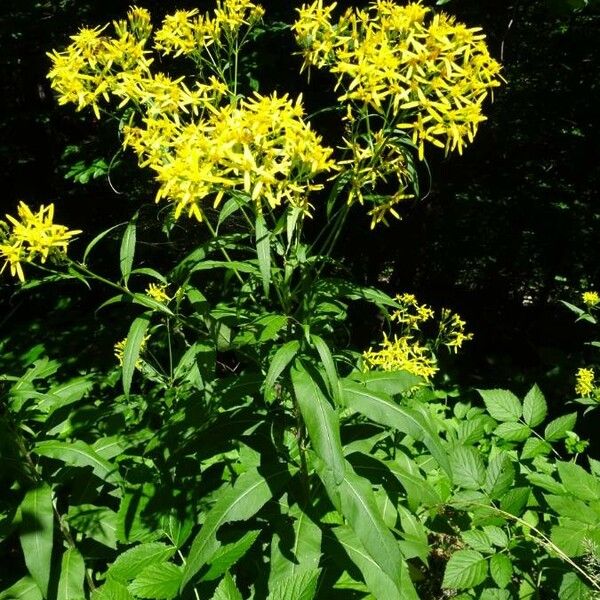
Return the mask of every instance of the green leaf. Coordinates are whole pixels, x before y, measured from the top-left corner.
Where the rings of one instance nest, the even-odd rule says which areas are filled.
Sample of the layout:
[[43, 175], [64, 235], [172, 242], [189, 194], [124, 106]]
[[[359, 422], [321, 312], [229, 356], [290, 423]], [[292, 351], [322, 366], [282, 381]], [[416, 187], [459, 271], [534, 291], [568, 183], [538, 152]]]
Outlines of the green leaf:
[[591, 600], [594, 596], [589, 589], [576, 573], [572, 572], [568, 572], [563, 576], [557, 597], [561, 600]]
[[38, 409], [44, 412], [49, 416], [56, 410], [63, 407], [78, 401], [93, 387], [93, 383], [88, 376], [83, 376], [71, 380], [63, 384], [51, 388], [48, 393], [37, 406]]
[[295, 357], [300, 347], [300, 343], [296, 340], [292, 340], [282, 345], [273, 356], [264, 383], [264, 388], [265, 400], [273, 388], [278, 378], [288, 365]]
[[486, 475], [486, 471], [480, 453], [472, 447], [468, 446], [461, 446], [454, 449], [450, 456], [450, 461], [453, 477], [453, 483], [463, 488], [471, 490], [477, 490], [482, 488]]
[[382, 392], [391, 396], [402, 394], [408, 391], [414, 387], [423, 383], [423, 379], [406, 371], [398, 371], [384, 372], [370, 371], [368, 372], [356, 372], [351, 374], [348, 379], [364, 384], [368, 389], [377, 392]]
[[111, 548], [116, 549], [117, 545], [117, 513], [104, 506], [99, 507], [89, 504], [82, 504], [69, 507], [68, 516], [68, 521], [69, 525], [81, 533], [84, 537], [92, 539]]
[[492, 544], [489, 536], [485, 531], [473, 529], [461, 532], [461, 536], [464, 543], [474, 550], [481, 552], [488, 553], [492, 553]]
[[500, 500], [500, 506], [502, 510], [516, 516], [519, 516], [525, 507], [528, 501], [530, 493], [530, 488], [524, 487], [517, 487], [508, 491]]
[[405, 489], [409, 505], [414, 511], [418, 507], [425, 505], [431, 506], [441, 504], [441, 499], [439, 494], [433, 486], [425, 479], [416, 463], [403, 453], [397, 451], [395, 459], [382, 462], [400, 482]]
[[76, 548], [69, 548], [64, 552], [61, 563], [61, 572], [58, 584], [57, 600], [83, 600], [85, 597], [84, 587], [85, 565], [83, 558]]
[[486, 559], [479, 552], [472, 550], [459, 550], [451, 556], [446, 566], [442, 585], [444, 588], [461, 589], [468, 589], [476, 586], [483, 582], [487, 576], [487, 572], [488, 568]]
[[243, 600], [242, 596], [237, 587], [233, 579], [229, 573], [226, 573], [225, 576], [218, 586], [211, 600]]
[[600, 515], [586, 503], [571, 496], [565, 495], [543, 495], [549, 506], [556, 512], [559, 517], [566, 517], [571, 519], [589, 524], [596, 525], [600, 519]]
[[312, 445], [316, 453], [331, 472], [337, 485], [341, 483], [344, 477], [345, 463], [341, 444], [339, 419], [335, 411], [324, 395], [319, 385], [315, 379], [314, 369], [310, 368], [310, 372], [300, 361], [297, 361], [291, 371], [291, 376], [297, 403], [300, 409]]
[[588, 547], [586, 543], [590, 538], [590, 527], [584, 523], [566, 518], [562, 518], [559, 525], [553, 527], [551, 533], [551, 541], [555, 544], [566, 554], [570, 557], [575, 557], [584, 555]]
[[477, 390], [483, 399], [489, 414], [498, 421], [518, 421], [522, 414], [522, 409], [521, 404], [518, 398], [508, 390], [494, 389], [489, 390]]
[[20, 529], [20, 541], [23, 552], [25, 563], [30, 574], [45, 598], [48, 596], [48, 587], [51, 569], [51, 559], [53, 543], [54, 516], [52, 498], [52, 489], [44, 484], [27, 492], [20, 506], [22, 518]]
[[7, 589], [0, 592], [0, 600], [42, 600], [43, 596], [38, 586], [33, 579], [28, 576], [26, 576], [20, 579]]
[[292, 530], [293, 534], [293, 542], [291, 547], [284, 546], [283, 538], [287, 536], [287, 532], [277, 531], [271, 542], [271, 554], [269, 584], [269, 589], [272, 590], [274, 585], [280, 580], [292, 576], [301, 569], [317, 569], [321, 556], [321, 548], [322, 532], [319, 526], [312, 521], [309, 516], [296, 505], [288, 511], [288, 516], [293, 518]]
[[360, 541], [351, 529], [346, 526], [339, 526], [332, 529], [335, 536], [346, 552], [352, 561], [359, 569], [369, 590], [375, 598], [379, 598], [387, 600], [404, 600], [397, 587], [390, 577], [384, 573], [378, 565], [364, 548]]
[[569, 413], [571, 414], [564, 415], [555, 419], [548, 424], [545, 429], [544, 436], [545, 440], [549, 442], [556, 441], [565, 438], [568, 431], [572, 431], [575, 425], [577, 418], [577, 413]]
[[174, 313], [163, 303], [158, 301], [151, 297], [146, 294], [138, 293], [132, 293], [132, 302], [150, 309], [170, 316], [174, 316]]
[[547, 404], [543, 394], [536, 383], [529, 391], [525, 397], [523, 404], [523, 417], [526, 423], [531, 427], [535, 427], [545, 420], [547, 413]]
[[88, 257], [93, 248], [106, 236], [112, 231], [117, 228], [122, 226], [125, 223], [120, 223], [102, 232], [95, 237], [93, 239], [87, 246], [85, 250], [83, 255], [82, 262], [85, 266]]
[[125, 585], [109, 577], [103, 585], [95, 589], [91, 596], [91, 600], [131, 600], [132, 596]]
[[490, 558], [490, 573], [492, 578], [498, 587], [503, 589], [508, 586], [512, 578], [513, 570], [512, 562], [508, 556], [504, 554], [496, 554]]
[[257, 469], [252, 469], [239, 476], [234, 485], [221, 491], [215, 504], [207, 514], [199, 534], [194, 539], [185, 565], [181, 591], [187, 585], [198, 572], [214, 555], [219, 546], [216, 536], [218, 529], [225, 523], [249, 519], [271, 498], [273, 493], [272, 489], [282, 484], [288, 477], [288, 470], [277, 471], [264, 476]]
[[132, 380], [141, 349], [150, 321], [148, 315], [144, 314], [134, 320], [130, 327], [127, 337], [123, 353], [122, 381], [125, 395], [129, 395]]
[[255, 233], [256, 237], [256, 247], [258, 262], [262, 280], [265, 297], [269, 297], [269, 292], [271, 273], [271, 262], [270, 233], [266, 225], [263, 215], [259, 213], [256, 219]]
[[507, 453], [498, 453], [489, 463], [487, 468], [484, 488], [491, 498], [495, 499], [499, 498], [509, 491], [513, 484], [515, 476], [515, 470], [511, 461]]
[[526, 440], [531, 434], [531, 430], [528, 425], [516, 422], [503, 422], [495, 429], [494, 434], [503, 439], [508, 441], [521, 442]]
[[184, 516], [179, 517], [178, 515], [171, 513], [171, 514], [164, 516], [162, 520], [162, 528], [169, 539], [177, 548], [181, 548], [185, 543], [191, 534], [194, 524], [191, 518]]
[[208, 571], [202, 575], [202, 581], [211, 581], [219, 578], [233, 566], [237, 563], [240, 558], [244, 556], [256, 540], [261, 531], [258, 530], [246, 532], [239, 540], [224, 545], [217, 550], [210, 562], [210, 567]]
[[287, 577], [278, 581], [269, 594], [268, 600], [313, 600], [316, 592], [320, 569], [302, 569]]
[[128, 587], [129, 591], [136, 597], [161, 600], [174, 598], [178, 593], [182, 578], [182, 571], [180, 567], [172, 563], [166, 562], [162, 562], [146, 566]]
[[567, 492], [582, 500], [593, 501], [600, 499], [600, 479], [590, 474], [584, 469], [575, 463], [567, 462], [557, 461], [558, 472], [561, 480]]
[[124, 232], [120, 248], [120, 262], [119, 260], [120, 270], [126, 286], [132, 269], [135, 251], [136, 241], [136, 230], [138, 213], [136, 212], [127, 226]]
[[550, 444], [545, 441], [535, 437], [531, 437], [525, 441], [522, 449], [521, 456], [521, 460], [533, 458], [539, 455], [546, 455], [550, 452], [552, 448]]
[[108, 568], [107, 575], [116, 581], [125, 584], [137, 577], [142, 569], [149, 566], [162, 563], [171, 558], [176, 551], [174, 547], [158, 542], [139, 544], [120, 554], [112, 565]]
[[409, 435], [418, 441], [422, 441], [441, 467], [450, 474], [450, 464], [445, 450], [437, 434], [421, 414], [409, 408], [398, 405], [386, 394], [369, 390], [365, 386], [348, 381], [343, 381], [342, 385], [345, 402], [349, 408], [366, 416], [370, 419], [385, 426], [392, 427]]
[[327, 344], [319, 335], [311, 334], [310, 338], [316, 348], [321, 360], [321, 363], [325, 372], [329, 390], [336, 406], [342, 406], [342, 398], [340, 386], [340, 382], [335, 364], [330, 350]]
[[122, 481], [117, 467], [97, 454], [91, 447], [84, 442], [79, 440], [72, 442], [65, 442], [54, 440], [40, 442], [34, 446], [33, 451], [37, 455], [49, 457], [63, 462], [70, 466], [83, 467], [91, 467], [92, 471], [98, 478], [114, 484], [118, 484]]

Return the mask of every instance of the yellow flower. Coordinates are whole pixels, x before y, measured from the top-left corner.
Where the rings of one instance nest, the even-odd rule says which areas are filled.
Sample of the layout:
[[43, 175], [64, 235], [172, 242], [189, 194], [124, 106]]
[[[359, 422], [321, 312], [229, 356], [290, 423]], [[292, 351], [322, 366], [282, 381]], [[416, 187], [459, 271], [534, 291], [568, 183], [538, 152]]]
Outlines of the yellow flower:
[[582, 299], [585, 305], [589, 307], [593, 307], [600, 303], [600, 295], [595, 291], [587, 291], [582, 293]]
[[68, 245], [72, 238], [82, 231], [76, 230], [70, 230], [64, 226], [53, 223], [54, 213], [54, 205], [41, 206], [35, 214], [24, 202], [20, 202], [17, 209], [18, 218], [6, 214], [7, 222], [0, 221], [0, 255], [5, 261], [0, 273], [9, 265], [11, 275], [18, 277], [21, 281], [25, 280], [22, 263], [30, 263], [38, 260], [43, 264], [52, 255], [58, 255], [66, 253]]
[[593, 368], [579, 368], [576, 374], [576, 381], [575, 392], [582, 397], [587, 397], [594, 391], [595, 387], [594, 383], [595, 375]]
[[[127, 338], [126, 338], [115, 343], [113, 348], [114, 354], [120, 366], [123, 366], [123, 362], [125, 347], [127, 343]], [[151, 338], [149, 335], [143, 337], [140, 347], [140, 356], [145, 349], [147, 345], [147, 341]], [[142, 359], [138, 357], [135, 366], [138, 370], [142, 368], [143, 363]]]
[[171, 298], [166, 292], [167, 284], [158, 284], [152, 283], [148, 285], [145, 291], [146, 295], [151, 298], [159, 302], [164, 303], [170, 302]]

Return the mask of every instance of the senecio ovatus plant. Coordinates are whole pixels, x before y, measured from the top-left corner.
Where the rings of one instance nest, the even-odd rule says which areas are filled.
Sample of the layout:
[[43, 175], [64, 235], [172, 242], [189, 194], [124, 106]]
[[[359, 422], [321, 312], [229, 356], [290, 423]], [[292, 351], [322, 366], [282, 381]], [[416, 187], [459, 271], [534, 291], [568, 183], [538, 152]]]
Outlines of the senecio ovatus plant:
[[[291, 28], [306, 70], [327, 70], [338, 98], [330, 113], [344, 135], [328, 141], [313, 128], [298, 95], [251, 92], [244, 51], [259, 35], [269, 35], [262, 8], [247, 0], [220, 0], [212, 14], [178, 10], [155, 29], [148, 11], [137, 6], [111, 26], [81, 29], [64, 50], [51, 52], [50, 80], [59, 102], [117, 122], [122, 143], [155, 178], [158, 212], [169, 234], [175, 224], [206, 239], [165, 273], [139, 261], [137, 215], [126, 225], [120, 242], [118, 282], [91, 269], [91, 251], [110, 240], [116, 225], [89, 241], [81, 262], [67, 255], [67, 246], [79, 232], [54, 223], [53, 205], [34, 211], [24, 204], [0, 226], [1, 267], [24, 282], [35, 268], [117, 290], [103, 305], [139, 311], [114, 348], [124, 392], [114, 391], [114, 376], [87, 374], [65, 383], [56, 379], [57, 364], [33, 351], [22, 358], [26, 374], [2, 376], [10, 385], [2, 420], [2, 439], [10, 439], [9, 508], [2, 507], [2, 531], [18, 537], [23, 557], [0, 598], [121, 600], [151, 598], [312, 600], [344, 594], [386, 600], [442, 597], [455, 591], [465, 598], [549, 597], [547, 591], [575, 594], [597, 586], [600, 488], [594, 475], [562, 457], [553, 445], [574, 428], [573, 414], [540, 427], [548, 411], [537, 387], [522, 400], [503, 390], [482, 392], [486, 410], [458, 400], [450, 411], [445, 394], [432, 390], [439, 348], [455, 351], [471, 337], [462, 318], [445, 308], [438, 314], [409, 294], [390, 295], [349, 282], [331, 253], [351, 208], [363, 206], [373, 227], [400, 216], [402, 203], [419, 195], [418, 172], [429, 148], [462, 152], [484, 119], [484, 101], [501, 81], [499, 64], [491, 58], [481, 32], [416, 3], [372, 2], [366, 9], [341, 11], [320, 1], [301, 7]], [[385, 329], [382, 343], [360, 353], [350, 347], [347, 313], [350, 300], [377, 306]], [[307, 242], [306, 219], [313, 218], [318, 234]]]

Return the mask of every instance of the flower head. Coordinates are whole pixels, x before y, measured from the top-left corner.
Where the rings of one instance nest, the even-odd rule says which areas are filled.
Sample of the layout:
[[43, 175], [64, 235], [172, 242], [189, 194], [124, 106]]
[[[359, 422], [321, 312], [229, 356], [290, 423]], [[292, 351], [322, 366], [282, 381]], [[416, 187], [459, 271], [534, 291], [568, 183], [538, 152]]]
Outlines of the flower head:
[[593, 307], [600, 303], [600, 295], [595, 291], [587, 291], [582, 293], [582, 299], [585, 305], [589, 307]]
[[595, 377], [594, 368], [579, 368], [576, 374], [576, 379], [575, 392], [582, 397], [587, 397], [594, 391], [595, 387], [594, 383]]
[[147, 296], [157, 301], [157, 302], [166, 303], [172, 299], [166, 292], [167, 286], [166, 284], [158, 284], [152, 283], [148, 285], [145, 291]]

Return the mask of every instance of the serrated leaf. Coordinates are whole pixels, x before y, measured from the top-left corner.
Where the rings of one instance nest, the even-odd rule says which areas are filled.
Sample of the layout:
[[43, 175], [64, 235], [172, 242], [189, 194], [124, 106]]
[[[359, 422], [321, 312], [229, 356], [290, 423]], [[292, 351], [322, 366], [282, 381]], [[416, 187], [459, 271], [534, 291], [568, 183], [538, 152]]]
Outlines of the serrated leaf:
[[518, 421], [522, 414], [522, 408], [519, 399], [511, 392], [507, 390], [495, 389], [489, 390], [477, 390], [483, 399], [489, 414], [495, 419], [502, 422]]
[[240, 558], [246, 554], [257, 538], [260, 532], [259, 530], [247, 532], [237, 541], [221, 546], [214, 555], [210, 562], [210, 566], [207, 572], [202, 575], [202, 581], [210, 581], [219, 578], [233, 566]]
[[107, 575], [116, 581], [123, 583], [127, 583], [135, 578], [140, 572], [144, 568], [152, 565], [161, 563], [171, 558], [176, 551], [174, 547], [158, 542], [147, 543], [139, 544], [119, 555], [107, 571]]
[[461, 532], [461, 536], [465, 544], [474, 550], [481, 552], [490, 553], [492, 552], [492, 546], [490, 538], [488, 534], [481, 530], [476, 530], [474, 529]]
[[131, 600], [132, 596], [125, 585], [109, 577], [104, 584], [93, 591], [91, 596], [91, 600]]
[[93, 539], [102, 544], [114, 549], [117, 547], [117, 513], [104, 506], [99, 507], [91, 504], [83, 504], [69, 507], [68, 516], [68, 521], [69, 525], [81, 533], [84, 537]]
[[500, 505], [501, 509], [513, 515], [518, 516], [521, 514], [528, 501], [530, 493], [530, 489], [525, 487], [517, 487], [508, 491], [500, 500]]
[[438, 463], [447, 473], [451, 472], [447, 454], [437, 434], [421, 414], [414, 410], [399, 405], [383, 392], [374, 392], [361, 385], [346, 380], [342, 382], [343, 393], [346, 405], [351, 409], [364, 415], [376, 422], [389, 427], [393, 427], [409, 435], [418, 441], [422, 441]]
[[233, 579], [229, 573], [226, 573], [225, 576], [216, 589], [214, 594], [211, 600], [243, 600], [242, 596], [237, 587]]
[[272, 488], [277, 488], [285, 482], [289, 475], [287, 470], [279, 470], [263, 476], [257, 469], [251, 469], [238, 477], [233, 486], [223, 490], [218, 496], [216, 503], [207, 514], [199, 534], [194, 538], [184, 569], [184, 575], [181, 586], [181, 591], [187, 585], [198, 572], [214, 555], [220, 544], [216, 538], [217, 531], [223, 524], [234, 521], [246, 520], [258, 512], [267, 501], [271, 499], [273, 493]]
[[584, 582], [580, 579], [576, 573], [572, 572], [568, 572], [563, 575], [557, 597], [561, 600], [592, 600], [594, 596]]
[[469, 490], [477, 490], [482, 487], [486, 476], [486, 470], [479, 452], [471, 447], [460, 446], [454, 449], [450, 456], [450, 463], [452, 471], [454, 484]]
[[548, 454], [552, 448], [550, 444], [545, 441], [535, 437], [531, 437], [525, 441], [525, 443], [522, 448], [521, 457], [522, 460], [526, 459], [535, 458], [536, 456]]
[[528, 473], [526, 476], [530, 483], [554, 494], [564, 494], [565, 492], [564, 486], [549, 475], [544, 473]]
[[274, 355], [270, 363], [269, 368], [264, 383], [264, 393], [266, 399], [273, 388], [280, 375], [296, 356], [300, 347], [300, 343], [296, 340], [292, 340], [282, 345]]
[[[495, 588], [487, 588], [482, 591], [479, 600], [513, 600], [514, 596], [507, 590]], [[523, 596], [519, 596], [519, 598], [524, 600], [527, 597]], [[469, 600], [472, 597], [468, 596]]]
[[255, 233], [257, 257], [262, 280], [265, 297], [268, 297], [270, 284], [271, 270], [270, 232], [267, 228], [263, 215], [259, 213], [256, 218]]
[[559, 525], [552, 527], [551, 536], [551, 541], [561, 549], [568, 557], [575, 557], [580, 556], [586, 553], [587, 547], [586, 541], [590, 538], [590, 528], [587, 524], [570, 519], [562, 518]]
[[27, 570], [45, 598], [48, 594], [48, 587], [51, 569], [51, 559], [53, 543], [54, 516], [52, 500], [52, 489], [44, 484], [27, 492], [20, 506], [22, 518], [20, 529], [20, 541]]
[[493, 545], [502, 548], [507, 547], [509, 541], [507, 535], [504, 530], [497, 526], [493, 525], [487, 525], [483, 527], [490, 540]]
[[83, 600], [85, 597], [84, 587], [85, 565], [83, 558], [76, 548], [69, 548], [64, 552], [61, 563], [61, 571], [60, 578], [58, 583], [57, 600]]
[[38, 586], [32, 578], [28, 576], [25, 576], [6, 589], [0, 592], [0, 600], [42, 600], [43, 596]]
[[150, 321], [148, 315], [144, 314], [133, 321], [130, 327], [123, 352], [122, 380], [123, 384], [123, 389], [126, 396], [130, 395], [129, 394], [132, 380], [141, 349]]
[[128, 223], [123, 235], [120, 248], [120, 258], [119, 262], [120, 270], [126, 286], [132, 269], [135, 251], [136, 241], [136, 235], [137, 219], [138, 213], [135, 213], [130, 222]]
[[291, 371], [291, 375], [296, 401], [299, 407], [312, 445], [316, 453], [332, 473], [335, 483], [339, 485], [343, 481], [345, 466], [340, 437], [340, 428], [338, 415], [328, 401], [316, 380], [317, 375], [312, 368], [308, 367], [297, 361]]
[[496, 554], [490, 558], [490, 573], [492, 578], [498, 587], [502, 589], [508, 586], [512, 578], [513, 570], [512, 562], [508, 556], [504, 554]]
[[524, 398], [523, 407], [523, 417], [526, 423], [531, 427], [535, 427], [545, 420], [547, 413], [547, 404], [543, 394], [537, 384], [532, 387]]
[[162, 528], [169, 539], [177, 548], [183, 546], [191, 534], [194, 524], [191, 518], [183, 516], [180, 517], [174, 513], [164, 516], [161, 522]]
[[506, 493], [511, 487], [514, 481], [515, 474], [515, 470], [511, 461], [508, 455], [504, 453], [500, 453], [490, 460], [486, 473], [485, 484], [485, 489], [491, 498], [495, 499], [500, 497]]
[[524, 441], [531, 435], [531, 430], [528, 425], [516, 422], [503, 422], [494, 430], [494, 434], [503, 439], [509, 441], [519, 442]]
[[302, 569], [287, 577], [278, 581], [268, 596], [268, 600], [313, 600], [316, 592], [320, 569]]
[[488, 567], [486, 559], [478, 552], [474, 550], [459, 550], [451, 556], [446, 566], [442, 585], [444, 588], [459, 589], [467, 589], [475, 587], [484, 581], [487, 576]]
[[571, 496], [565, 495], [543, 495], [549, 506], [556, 512], [559, 517], [566, 517], [578, 521], [593, 525], [597, 524], [600, 519], [600, 515], [586, 503]]
[[567, 492], [582, 500], [591, 501], [600, 500], [600, 479], [592, 475], [575, 463], [558, 461], [557, 466], [560, 478]]
[[41, 441], [34, 447], [33, 452], [38, 455], [55, 459], [63, 462], [70, 466], [83, 467], [91, 467], [92, 471], [98, 478], [114, 484], [120, 483], [121, 479], [116, 466], [99, 456], [91, 447], [81, 440], [77, 440], [73, 442], [64, 442], [56, 440]]
[[567, 431], [572, 431], [576, 423], [577, 417], [577, 413], [569, 413], [571, 414], [564, 415], [555, 419], [548, 424], [545, 429], [544, 437], [547, 442], [557, 441], [566, 437]]
[[129, 591], [135, 596], [140, 598], [161, 600], [174, 598], [178, 593], [183, 574], [181, 568], [173, 563], [166, 562], [162, 562], [145, 567], [128, 587]]

